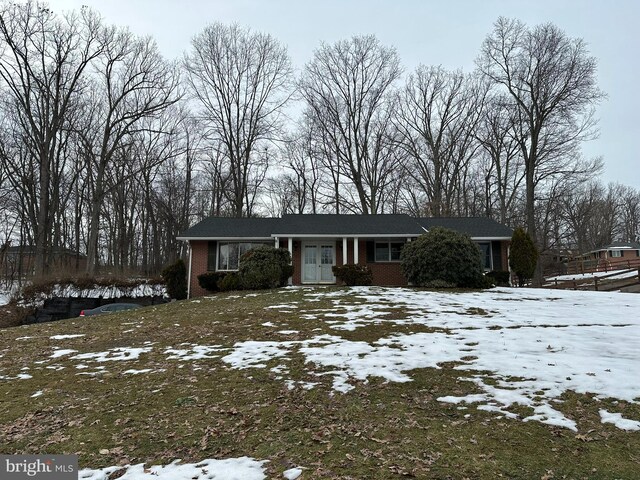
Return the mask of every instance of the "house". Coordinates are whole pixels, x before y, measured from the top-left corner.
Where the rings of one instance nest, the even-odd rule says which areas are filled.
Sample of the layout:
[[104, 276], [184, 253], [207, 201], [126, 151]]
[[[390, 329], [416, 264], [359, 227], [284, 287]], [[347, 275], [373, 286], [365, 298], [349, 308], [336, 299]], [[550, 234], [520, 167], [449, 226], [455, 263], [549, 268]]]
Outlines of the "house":
[[611, 269], [622, 268], [632, 268], [640, 266], [640, 242], [613, 242], [615, 243], [595, 249], [581, 256], [580, 261], [592, 270], [601, 271], [607, 271]]
[[404, 244], [418, 237], [437, 225], [468, 234], [481, 249], [485, 270], [508, 270], [508, 247], [512, 233], [510, 229], [488, 218], [416, 218], [403, 214], [359, 215], [297, 214], [285, 215], [280, 218], [240, 218], [210, 217], [190, 228], [177, 238], [189, 243], [189, 296], [199, 296], [207, 293], [198, 284], [197, 276], [208, 271], [237, 271], [240, 259], [245, 252], [259, 245], [266, 244], [288, 249], [291, 253], [294, 266], [293, 285], [316, 284], [336, 284], [332, 270], [333, 265], [357, 263], [368, 265], [373, 272], [373, 285], [400, 286], [408, 284], [400, 269], [400, 253]]
[[[0, 275], [5, 278], [12, 278], [17, 275], [30, 275], [34, 274], [36, 255], [36, 248], [33, 246], [22, 245], [18, 246], [10, 246], [7, 243], [0, 251]], [[49, 250], [50, 260], [50, 268], [58, 272], [65, 272], [70, 273], [86, 270], [87, 259], [86, 255], [64, 248], [54, 248]]]

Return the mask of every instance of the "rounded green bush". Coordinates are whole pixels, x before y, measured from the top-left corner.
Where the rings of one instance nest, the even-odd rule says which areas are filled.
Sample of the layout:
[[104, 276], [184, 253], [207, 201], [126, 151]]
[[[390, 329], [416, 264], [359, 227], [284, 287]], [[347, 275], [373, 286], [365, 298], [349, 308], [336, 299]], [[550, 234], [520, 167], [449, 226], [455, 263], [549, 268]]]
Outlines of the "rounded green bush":
[[486, 286], [484, 278], [480, 251], [477, 245], [473, 243], [469, 236], [447, 229], [439, 227], [435, 227], [414, 241], [405, 244], [401, 256], [401, 268], [407, 280], [415, 286], [446, 285], [465, 288], [482, 288]]
[[198, 282], [200, 287], [210, 292], [216, 292], [220, 290], [218, 285], [221, 280], [225, 277], [226, 273], [224, 272], [207, 272], [197, 276]]
[[372, 285], [372, 271], [368, 266], [356, 264], [346, 264], [341, 266], [333, 266], [332, 271], [337, 278], [342, 281], [348, 286]]
[[235, 272], [229, 272], [222, 277], [217, 284], [219, 291], [223, 292], [235, 290], [240, 290], [240, 276]]
[[244, 289], [264, 289], [275, 288], [286, 285], [288, 279], [293, 273], [293, 267], [291, 264], [291, 255], [287, 249], [276, 248], [269, 246], [262, 246], [253, 249], [244, 254], [241, 258], [239, 268], [240, 286]]

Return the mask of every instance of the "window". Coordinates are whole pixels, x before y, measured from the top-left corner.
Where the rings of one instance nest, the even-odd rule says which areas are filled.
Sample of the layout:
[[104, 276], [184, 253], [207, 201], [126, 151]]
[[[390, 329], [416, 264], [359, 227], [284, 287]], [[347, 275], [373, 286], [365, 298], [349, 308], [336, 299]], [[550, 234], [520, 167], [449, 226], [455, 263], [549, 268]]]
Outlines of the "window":
[[400, 257], [401, 251], [404, 245], [404, 242], [393, 242], [388, 241], [384, 242], [375, 242], [375, 262], [396, 262], [400, 261]]
[[231, 242], [218, 242], [217, 255], [217, 266], [216, 270], [226, 271], [230, 270], [231, 271], [238, 270], [240, 261], [240, 259], [244, 254], [252, 249], [266, 244], [267, 243]]
[[610, 256], [613, 258], [621, 258], [622, 256], [622, 251], [620, 250], [611, 250], [610, 252]]
[[491, 244], [488, 242], [482, 242], [476, 243], [481, 253], [482, 263], [484, 270], [492, 270], [492, 255]]

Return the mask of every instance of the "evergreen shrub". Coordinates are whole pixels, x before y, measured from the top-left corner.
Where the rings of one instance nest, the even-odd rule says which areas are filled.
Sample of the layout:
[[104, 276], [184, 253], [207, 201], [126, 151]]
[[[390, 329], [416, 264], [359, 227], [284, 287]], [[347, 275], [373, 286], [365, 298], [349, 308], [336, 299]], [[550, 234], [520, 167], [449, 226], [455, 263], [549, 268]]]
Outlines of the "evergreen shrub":
[[480, 250], [469, 236], [441, 227], [434, 227], [414, 241], [406, 243], [401, 254], [401, 266], [403, 273], [409, 282], [416, 286], [443, 285], [465, 288], [485, 288], [487, 284], [483, 272]]
[[365, 285], [372, 285], [372, 271], [368, 266], [356, 264], [346, 264], [339, 266], [333, 266], [332, 269], [334, 275], [348, 286]]
[[210, 292], [216, 292], [220, 290], [219, 286], [219, 282], [226, 276], [226, 272], [207, 272], [197, 276], [198, 282], [200, 287]]
[[511, 268], [518, 277], [518, 286], [522, 288], [534, 275], [538, 259], [538, 251], [531, 236], [521, 227], [514, 229], [511, 242], [509, 264]]
[[293, 275], [293, 267], [291, 264], [291, 255], [287, 249], [277, 248], [269, 246], [260, 246], [245, 253], [240, 260], [239, 271], [240, 287], [244, 289], [264, 289], [277, 288], [286, 285], [289, 277]]
[[187, 270], [184, 262], [182, 259], [178, 259], [177, 261], [169, 265], [162, 271], [161, 275], [166, 284], [167, 293], [172, 298], [179, 300], [186, 299], [187, 295]]

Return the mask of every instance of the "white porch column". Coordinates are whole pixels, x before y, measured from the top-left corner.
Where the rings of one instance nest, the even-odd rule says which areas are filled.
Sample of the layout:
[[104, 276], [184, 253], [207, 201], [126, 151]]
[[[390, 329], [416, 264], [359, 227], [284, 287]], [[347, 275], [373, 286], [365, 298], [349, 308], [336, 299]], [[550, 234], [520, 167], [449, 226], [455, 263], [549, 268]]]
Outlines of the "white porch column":
[[278, 237], [274, 237], [274, 246], [275, 248], [279, 248], [279, 239]]
[[512, 287], [514, 286], [512, 280], [512, 271], [510, 263], [510, 243], [507, 247], [507, 264], [509, 275], [509, 286]]
[[189, 253], [188, 277], [187, 294], [187, 299], [190, 299], [191, 288], [191, 284], [192, 262], [192, 250], [191, 245], [189, 240], [187, 240], [187, 245]]
[[[288, 240], [288, 250], [290, 254], [291, 258], [291, 264], [293, 264], [293, 241], [292, 237], [289, 237]], [[287, 282], [289, 286], [293, 284], [293, 281], [292, 277], [289, 277]]]
[[343, 265], [346, 265], [348, 261], [347, 242], [347, 238], [345, 237], [343, 237], [342, 241]]
[[358, 237], [354, 237], [353, 241], [354, 241], [353, 251], [354, 253], [354, 264], [358, 264], [359, 256], [359, 241]]

